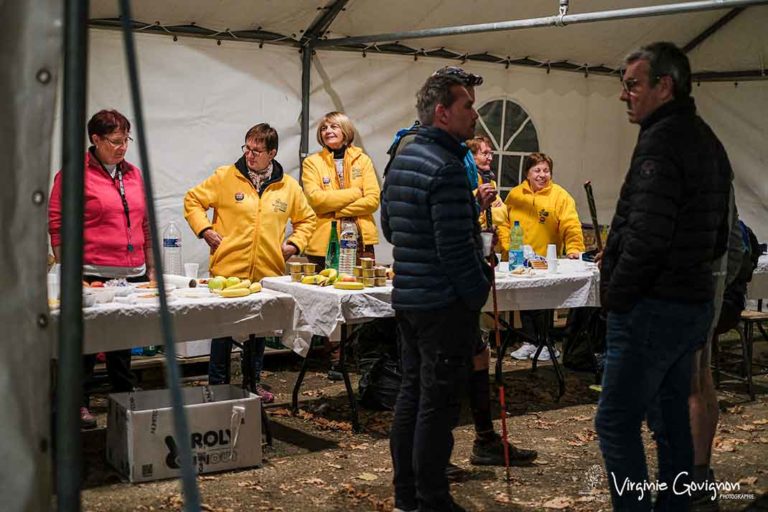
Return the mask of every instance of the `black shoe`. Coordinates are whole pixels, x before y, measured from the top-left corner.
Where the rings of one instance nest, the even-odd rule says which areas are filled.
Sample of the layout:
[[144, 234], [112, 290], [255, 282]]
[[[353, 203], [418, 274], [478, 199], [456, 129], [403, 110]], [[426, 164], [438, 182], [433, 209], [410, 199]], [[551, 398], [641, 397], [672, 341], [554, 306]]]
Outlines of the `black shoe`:
[[447, 479], [451, 482], [458, 482], [462, 481], [466, 479], [469, 473], [464, 469], [460, 467], [449, 462], [446, 468], [445, 474]]
[[[475, 440], [473, 444], [473, 451], [469, 462], [474, 465], [497, 466], [505, 466], [504, 453], [504, 446], [500, 436], [495, 433], [493, 439], [486, 441]], [[509, 446], [509, 466], [516, 466], [528, 465], [537, 458], [537, 452], [533, 450], [529, 450], [516, 447], [510, 443]]]
[[[713, 495], [712, 491], [702, 490], [697, 490], [691, 493], [690, 508], [690, 512], [719, 512], [719, 502], [717, 498], [713, 499]], [[708, 472], [707, 481], [712, 483], [716, 482], [713, 470], [710, 468]]]
[[343, 375], [338, 365], [333, 364], [327, 374], [327, 379], [334, 382], [343, 381]]

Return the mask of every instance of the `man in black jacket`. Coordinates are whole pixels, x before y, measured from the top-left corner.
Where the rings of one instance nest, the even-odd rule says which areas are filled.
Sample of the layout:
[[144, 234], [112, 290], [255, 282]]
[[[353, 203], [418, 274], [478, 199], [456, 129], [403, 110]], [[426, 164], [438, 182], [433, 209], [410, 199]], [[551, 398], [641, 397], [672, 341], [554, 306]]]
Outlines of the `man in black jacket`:
[[460, 76], [432, 75], [417, 93], [417, 109], [421, 126], [414, 141], [399, 153], [392, 163], [383, 188], [381, 216], [384, 235], [393, 246], [395, 279], [392, 301], [403, 340], [402, 352], [403, 380], [396, 406], [391, 433], [391, 450], [394, 468], [395, 508], [401, 510], [440, 511], [463, 510], [451, 498], [445, 472], [453, 446], [452, 430], [458, 422], [460, 400], [472, 368], [472, 350], [479, 333], [479, 312], [487, 299], [491, 283], [491, 269], [484, 259], [473, 195], [463, 163], [467, 148], [460, 143], [473, 136], [477, 114], [473, 107], [473, 98]]
[[687, 510], [688, 495], [684, 491], [692, 468], [693, 454], [688, 408], [693, 353], [705, 343], [713, 312], [712, 261], [726, 250], [728, 231], [728, 203], [731, 169], [725, 150], [707, 124], [697, 114], [691, 92], [690, 68], [687, 57], [671, 43], [653, 43], [627, 56], [621, 98], [628, 106], [629, 121], [640, 125], [639, 136], [621, 192], [603, 257], [601, 276], [602, 305], [608, 310], [606, 366], [596, 423], [615, 510], [651, 510], [647, 470], [640, 428], [650, 405], [658, 403], [664, 442], [658, 442], [659, 474], [655, 489], [660, 489], [655, 510]]

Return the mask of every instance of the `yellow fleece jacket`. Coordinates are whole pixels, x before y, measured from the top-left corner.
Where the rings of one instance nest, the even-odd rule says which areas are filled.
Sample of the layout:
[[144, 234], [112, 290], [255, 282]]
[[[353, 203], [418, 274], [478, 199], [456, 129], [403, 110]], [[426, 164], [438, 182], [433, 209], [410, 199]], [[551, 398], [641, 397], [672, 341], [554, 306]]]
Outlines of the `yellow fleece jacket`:
[[[305, 248], [316, 224], [316, 217], [306, 200], [297, 180], [284, 174], [279, 164], [273, 161], [273, 175], [260, 196], [252, 183], [233, 165], [220, 167], [208, 178], [188, 191], [184, 199], [185, 217], [193, 232], [199, 237], [206, 228], [212, 228], [222, 236], [223, 240], [215, 252], [210, 256], [209, 265], [211, 276], [234, 276], [258, 281], [262, 278], [283, 275], [286, 269], [281, 247], [286, 238], [287, 221], [291, 221], [293, 231], [287, 240], [301, 251]], [[213, 222], [209, 221], [206, 211], [213, 208]]]
[[[507, 206], [502, 201], [499, 196], [491, 206], [492, 218], [493, 225], [497, 228], [497, 232], [498, 242], [494, 248], [495, 252], [501, 253], [502, 257], [505, 261], [509, 250], [510, 236], [510, 225]], [[487, 227], [485, 212], [482, 212], [479, 219], [482, 230]], [[480, 172], [478, 173], [478, 184], [484, 183]], [[495, 180], [491, 180], [491, 184], [498, 190], [497, 184]], [[473, 193], [477, 194], [477, 188]]]
[[547, 245], [553, 243], [557, 245], [558, 255], [576, 253], [584, 251], [583, 233], [574, 200], [567, 191], [558, 185], [551, 182], [543, 189], [534, 193], [526, 179], [521, 184], [513, 188], [509, 193], [505, 201], [508, 211], [510, 226], [518, 219], [524, 232], [524, 243], [532, 246], [533, 250], [539, 255], [546, 256]]
[[380, 187], [371, 159], [358, 147], [351, 145], [346, 149], [343, 163], [344, 175], [344, 182], [340, 184], [332, 153], [326, 148], [307, 157], [303, 162], [302, 181], [305, 194], [310, 205], [317, 215], [317, 227], [306, 249], [306, 254], [316, 256], [325, 256], [329, 239], [332, 219], [354, 218], [364, 245], [378, 245], [378, 233], [373, 216], [380, 204]]

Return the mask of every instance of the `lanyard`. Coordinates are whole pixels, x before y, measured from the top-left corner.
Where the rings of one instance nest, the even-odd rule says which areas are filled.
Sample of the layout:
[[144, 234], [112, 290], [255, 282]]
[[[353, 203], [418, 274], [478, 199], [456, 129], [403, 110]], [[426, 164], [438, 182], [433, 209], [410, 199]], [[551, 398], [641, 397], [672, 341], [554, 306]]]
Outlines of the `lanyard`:
[[[120, 196], [126, 220], [127, 228], [127, 248], [128, 252], [134, 252], [134, 247], [131, 238], [131, 223], [129, 205], [126, 196], [123, 178], [123, 174], [120, 168], [120, 163], [115, 167], [116, 174], [114, 179], [117, 178], [118, 184], [118, 192]], [[111, 177], [111, 175], [104, 164], [96, 156], [94, 151], [93, 155], [99, 163], [104, 172]]]

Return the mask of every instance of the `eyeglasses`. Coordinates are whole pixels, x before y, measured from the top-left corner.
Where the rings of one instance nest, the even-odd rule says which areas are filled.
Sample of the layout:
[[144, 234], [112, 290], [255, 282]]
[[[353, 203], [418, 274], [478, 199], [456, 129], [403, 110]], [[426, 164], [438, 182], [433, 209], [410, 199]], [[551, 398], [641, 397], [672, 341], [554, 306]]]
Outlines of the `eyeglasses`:
[[110, 139], [106, 137], [103, 137], [103, 139], [110, 143], [113, 147], [117, 148], [123, 146], [127, 146], [129, 142], [133, 142], [133, 140], [130, 136], [123, 139], [115, 140]]
[[[621, 84], [624, 91], [628, 94], [632, 94], [637, 86], [641, 81], [635, 78], [631, 78], [626, 80], [621, 80]], [[667, 75], [655, 75], [653, 80], [649, 80], [651, 86], [656, 84], [662, 77]]]
[[491, 151], [482, 151], [484, 152], [479, 152], [478, 155], [486, 157], [493, 156], [493, 152]]
[[241, 151], [246, 155], [249, 153], [253, 156], [257, 158], [264, 154], [268, 153], [268, 150], [265, 149], [263, 150], [252, 149], [246, 145], [242, 145], [241, 147]]
[[463, 81], [465, 86], [471, 87], [482, 85], [483, 81], [483, 77], [469, 72], [458, 66], [446, 66], [434, 72], [432, 76], [453, 76], [458, 78]]

